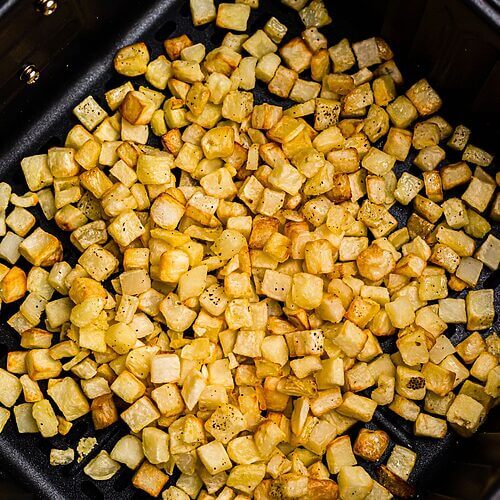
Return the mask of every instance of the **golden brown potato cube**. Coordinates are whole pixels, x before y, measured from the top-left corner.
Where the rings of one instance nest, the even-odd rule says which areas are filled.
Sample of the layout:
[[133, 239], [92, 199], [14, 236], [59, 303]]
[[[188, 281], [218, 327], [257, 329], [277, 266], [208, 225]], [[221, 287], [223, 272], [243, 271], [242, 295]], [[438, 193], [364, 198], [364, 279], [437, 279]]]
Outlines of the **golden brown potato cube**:
[[26, 356], [26, 363], [27, 371], [31, 379], [35, 381], [58, 377], [62, 370], [61, 363], [57, 360], [53, 360], [49, 353], [49, 349], [31, 349]]
[[9, 303], [16, 301], [23, 297], [26, 293], [27, 287], [27, 280], [25, 272], [21, 269], [15, 266], [6, 273], [0, 282], [0, 298], [2, 302]]
[[312, 57], [312, 53], [302, 39], [297, 37], [288, 42], [280, 48], [280, 54], [284, 61], [290, 68], [298, 73], [300, 73], [309, 67]]
[[181, 53], [185, 48], [194, 45], [190, 39], [187, 35], [184, 34], [180, 36], [168, 39], [164, 41], [164, 47], [170, 60], [176, 60], [180, 58]]
[[150, 59], [148, 48], [142, 41], [122, 48], [117, 52], [114, 58], [114, 66], [116, 71], [120, 74], [130, 77], [138, 76], [146, 73], [148, 64]]
[[308, 6], [301, 9], [299, 15], [306, 28], [315, 27], [319, 28], [327, 25], [331, 23], [332, 21], [324, 4], [322, 0], [313, 0]]
[[467, 319], [467, 330], [481, 330], [486, 329], [492, 326], [495, 314], [494, 305], [494, 291], [491, 289], [487, 289], [483, 290], [473, 290], [468, 293], [466, 297]]
[[149, 461], [145, 460], [132, 478], [132, 483], [134, 487], [144, 491], [153, 497], [157, 497], [161, 492], [168, 481], [169, 476], [157, 467], [151, 464]]
[[360, 69], [378, 64], [382, 62], [380, 57], [379, 50], [377, 42], [375, 38], [369, 38], [353, 44], [353, 50], [356, 55], [358, 66]]
[[365, 108], [373, 104], [373, 93], [369, 83], [365, 83], [350, 91], [345, 97], [343, 103], [343, 107], [342, 111], [344, 116], [348, 115], [352, 115], [357, 116], [357, 113], [364, 113]]
[[113, 398], [112, 394], [105, 394], [93, 399], [91, 406], [92, 418], [95, 429], [97, 430], [106, 428], [118, 421], [118, 413]]
[[406, 95], [412, 102], [417, 109], [420, 115], [424, 116], [432, 114], [438, 111], [442, 104], [442, 100], [436, 92], [425, 79], [421, 79], [412, 86], [406, 93]]
[[384, 453], [389, 443], [389, 437], [387, 433], [381, 430], [371, 430], [363, 428], [359, 432], [354, 445], [353, 450], [355, 454], [360, 456], [364, 459], [373, 462], [378, 461]]
[[481, 180], [476, 177], [472, 177], [471, 181], [462, 196], [462, 199], [470, 206], [480, 212], [484, 212], [485, 211], [493, 196], [495, 191], [495, 185]]
[[247, 27], [247, 23], [250, 13], [250, 6], [243, 4], [235, 4], [223, 3], [218, 6], [216, 21], [216, 25], [221, 28], [237, 31], [246, 31]]
[[[500, 240], [494, 236], [490, 234], [484, 242], [477, 251], [475, 255], [477, 259], [481, 261], [490, 269], [494, 271], [498, 269], [500, 261]], [[471, 220], [470, 216], [471, 214], [469, 212], [469, 220]], [[471, 236], [475, 236], [473, 233]]]
[[373, 81], [372, 86], [374, 95], [375, 103], [380, 106], [385, 106], [391, 102], [397, 96], [394, 81], [389, 75], [383, 75]]
[[454, 273], [460, 263], [460, 256], [452, 249], [446, 245], [441, 244], [437, 243], [439, 244], [434, 245], [432, 254], [429, 261], [445, 269], [450, 273]]
[[416, 212], [427, 220], [432, 223], [436, 223], [440, 219], [443, 214], [443, 208], [446, 211], [446, 204], [444, 204], [442, 209], [440, 206], [429, 199], [417, 194], [413, 201], [413, 205]]
[[486, 344], [480, 334], [475, 332], [470, 335], [464, 340], [457, 345], [457, 351], [459, 355], [464, 361], [465, 363], [469, 364], [474, 362], [480, 354], [486, 350]]
[[427, 362], [422, 369], [422, 374], [425, 376], [426, 388], [440, 396], [444, 396], [453, 389], [456, 377], [455, 373], [443, 367], [430, 362]]
[[268, 130], [272, 128], [282, 117], [282, 108], [278, 106], [271, 105], [266, 103], [261, 104], [263, 105], [258, 105], [253, 108], [252, 117], [252, 127], [257, 129]]
[[95, 100], [92, 96], [88, 96], [79, 104], [73, 109], [73, 113], [79, 120], [89, 131], [94, 129], [98, 125], [108, 116], [106, 112]]
[[412, 142], [414, 148], [420, 150], [426, 147], [434, 146], [438, 144], [440, 139], [440, 134], [439, 127], [435, 124], [427, 121], [425, 122], [421, 122], [416, 124], [414, 128]]
[[408, 155], [412, 141], [412, 132], [401, 128], [391, 127], [388, 133], [386, 141], [383, 149], [385, 153], [390, 155], [401, 161], [405, 161]]
[[464, 150], [469, 139], [471, 131], [463, 125], [458, 125], [454, 130], [452, 135], [449, 140], [447, 144], [450, 148], [460, 151]]
[[426, 195], [430, 200], [437, 203], [443, 201], [443, 191], [441, 177], [438, 171], [424, 171], [423, 176], [424, 184]]
[[465, 437], [469, 437], [476, 431], [483, 421], [486, 415], [485, 409], [483, 405], [472, 398], [464, 394], [459, 394], [452, 403], [446, 415], [447, 420], [457, 433]]
[[411, 238], [415, 238], [419, 235], [424, 240], [434, 229], [434, 225], [432, 224], [415, 213], [413, 213], [410, 217], [407, 222], [407, 227]]
[[37, 155], [26, 157], [21, 160], [21, 167], [28, 186], [31, 191], [37, 191], [52, 184], [53, 180], [53, 176], [48, 165], [48, 156], [44, 154], [42, 155]]
[[440, 226], [437, 232], [436, 237], [438, 242], [446, 245], [453, 249], [459, 256], [464, 257], [472, 256], [475, 249], [475, 243], [473, 239], [468, 236], [462, 231], [458, 231], [447, 228], [443, 226]]
[[484, 167], [489, 166], [493, 160], [493, 155], [475, 146], [468, 144], [463, 152], [462, 156], [462, 160]]
[[340, 498], [350, 498], [357, 499], [366, 498], [372, 490], [374, 482], [365, 469], [360, 466], [345, 466], [340, 471], [337, 477], [339, 488]]
[[316, 104], [314, 128], [317, 130], [325, 130], [332, 126], [336, 125], [338, 121], [341, 109], [341, 103], [338, 101], [329, 99], [321, 98], [316, 98]]
[[266, 23], [264, 27], [265, 33], [270, 37], [272, 41], [276, 43], [280, 43], [286, 34], [289, 29], [283, 24], [275, 17], [271, 17]]
[[298, 75], [295, 71], [280, 65], [277, 69], [273, 77], [269, 83], [268, 88], [270, 92], [283, 98], [287, 98], [289, 95], [298, 77]]
[[368, 137], [372, 143], [375, 142], [382, 137], [388, 132], [389, 128], [389, 118], [385, 110], [377, 105], [372, 104], [369, 109], [363, 130]]
[[414, 121], [417, 119], [418, 115], [417, 109], [407, 97], [403, 96], [398, 96], [395, 100], [388, 104], [386, 109], [393, 124], [396, 127], [406, 129]]
[[[436, 168], [440, 162], [444, 160], [445, 156], [445, 152], [442, 148], [437, 145], [430, 145], [422, 148], [417, 155], [414, 160], [415, 165], [425, 172], [430, 171]], [[422, 143], [422, 137], [418, 140]]]
[[348, 70], [352, 68], [356, 62], [355, 56], [351, 49], [348, 39], [344, 38], [337, 44], [329, 48], [329, 53], [333, 63], [334, 67], [335, 73], [343, 73]]
[[190, 9], [193, 22], [194, 26], [200, 26], [211, 22], [215, 20], [216, 16], [216, 9], [213, 0], [190, 0]]
[[36, 266], [46, 267], [51, 266], [63, 259], [62, 258], [63, 251], [61, 242], [57, 238], [41, 229], [42, 228], [38, 228], [25, 239], [22, 242], [19, 246], [19, 252], [27, 261]]
[[311, 60], [311, 78], [317, 82], [321, 82], [326, 75], [327, 75], [330, 68], [330, 59], [328, 51], [326, 50], [320, 50], [314, 54]]
[[123, 117], [130, 123], [134, 125], [145, 125], [149, 123], [155, 110], [155, 103], [147, 97], [142, 92], [132, 91], [127, 93], [120, 107], [120, 111]]
[[414, 434], [419, 437], [430, 437], [434, 438], [441, 439], [445, 437], [447, 433], [447, 425], [446, 421], [430, 415], [424, 413], [420, 413], [417, 418], [414, 424]]
[[442, 181], [443, 189], [446, 190], [452, 189], [460, 185], [464, 184], [470, 180], [472, 176], [472, 172], [468, 166], [465, 162], [460, 162], [450, 165], [443, 167], [440, 171]]

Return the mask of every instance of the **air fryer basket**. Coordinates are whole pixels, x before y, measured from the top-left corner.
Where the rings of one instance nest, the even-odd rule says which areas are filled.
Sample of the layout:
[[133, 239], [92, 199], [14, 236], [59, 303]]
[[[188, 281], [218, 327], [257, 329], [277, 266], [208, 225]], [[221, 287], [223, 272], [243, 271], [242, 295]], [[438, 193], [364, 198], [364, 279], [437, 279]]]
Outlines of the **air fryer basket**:
[[[102, 96], [103, 92], [119, 84], [121, 80], [112, 70], [112, 57], [119, 47], [137, 40], [145, 40], [155, 57], [162, 52], [162, 41], [168, 37], [186, 33], [196, 42], [212, 47], [220, 43], [223, 33], [211, 24], [196, 29], [192, 25], [187, 1], [166, 0], [106, 2], [92, 0], [67, 0], [53, 16], [69, 16], [69, 21], [59, 20], [64, 43], [43, 38], [43, 30], [34, 21], [26, 34], [29, 48], [26, 54], [0, 63], [0, 178], [9, 181], [20, 194], [26, 190], [19, 162], [22, 157], [44, 151], [50, 146], [63, 144], [65, 134], [75, 122], [70, 110], [87, 95]], [[345, 36], [354, 41], [379, 34], [390, 43], [408, 85], [425, 75], [439, 91], [445, 103], [442, 114], [454, 124], [464, 123], [473, 129], [473, 142], [497, 154], [496, 142], [500, 136], [500, 67], [498, 57], [500, 42], [500, 17], [493, 3], [479, 0], [390, 0], [339, 2], [326, 0], [334, 23], [322, 30], [333, 44]], [[69, 434], [46, 440], [37, 435], [18, 435], [13, 422], [9, 422], [0, 437], [0, 461], [8, 472], [38, 496], [55, 500], [114, 498], [127, 499], [144, 497], [129, 484], [132, 473], [124, 468], [111, 480], [99, 483], [91, 481], [83, 474], [83, 468], [99, 449], [110, 450], [126, 429], [122, 422], [94, 434], [89, 416], [76, 423]], [[384, 429], [391, 437], [392, 443], [381, 462], [385, 461], [394, 444], [405, 445], [418, 453], [418, 461], [409, 481], [422, 497], [430, 482], [456, 452], [457, 437], [452, 431], [442, 440], [414, 438], [410, 424], [385, 408], [379, 408], [368, 427]], [[297, 35], [302, 28], [297, 13], [281, 5], [279, 0], [260, 0], [261, 7], [250, 16], [249, 29], [254, 30], [261, 27], [272, 14], [289, 26], [288, 38]], [[49, 467], [49, 449], [75, 447], [81, 437], [96, 434], [99, 446], [82, 462], [56, 468]], [[26, 30], [32, 14], [31, 2], [21, 0], [0, 5], [0, 57], [4, 48], [3, 22], [18, 23]], [[18, 347], [18, 335], [5, 325], [5, 321], [15, 310], [15, 306], [3, 307], [0, 328], [0, 363], [5, 361], [5, 352]], [[25, 89], [12, 74], [12, 67], [35, 61], [41, 69], [41, 79], [34, 85]], [[42, 227], [56, 233], [64, 243], [66, 260], [73, 264], [76, 257], [67, 235], [59, 232], [38, 213]], [[499, 277], [486, 270], [482, 274], [478, 288], [495, 288], [495, 304], [500, 304]], [[256, 101], [290, 105], [269, 94], [259, 82], [255, 91]], [[461, 325], [450, 325], [448, 335], [453, 343], [459, 343], [468, 333]], [[400, 207], [392, 210], [402, 227], [406, 223], [407, 211]], [[385, 352], [392, 352], [394, 339], [381, 342]], [[396, 168], [397, 175], [411, 167], [410, 159]], [[376, 478], [377, 465], [361, 462]], [[3, 72], [2, 64], [8, 64], [9, 73]], [[498, 314], [493, 330], [499, 331]], [[492, 233], [498, 236], [500, 232], [497, 224]], [[478, 484], [477, 495], [484, 484]]]

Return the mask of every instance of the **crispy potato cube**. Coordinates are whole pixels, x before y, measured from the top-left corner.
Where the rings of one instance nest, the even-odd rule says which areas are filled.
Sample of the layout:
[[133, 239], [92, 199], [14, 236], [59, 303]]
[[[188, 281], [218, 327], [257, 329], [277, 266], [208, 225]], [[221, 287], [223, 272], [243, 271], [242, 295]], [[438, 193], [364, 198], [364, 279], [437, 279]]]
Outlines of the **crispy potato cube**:
[[436, 92], [425, 79], [421, 79], [408, 89], [406, 95], [411, 101], [418, 111], [420, 115], [424, 116], [432, 114], [438, 111], [442, 104], [442, 100]]
[[366, 460], [374, 462], [379, 460], [386, 450], [389, 443], [389, 437], [387, 433], [381, 430], [376, 430], [374, 431], [366, 429], [361, 429], [359, 432], [354, 445], [353, 450], [355, 454], [360, 456]]
[[406, 481], [409, 477], [415, 465], [417, 454], [411, 450], [405, 447], [399, 445], [395, 445], [387, 462], [387, 468], [400, 478]]
[[306, 28], [315, 27], [319, 28], [327, 25], [332, 22], [331, 18], [328, 13], [328, 11], [324, 4], [322, 0], [312, 0], [310, 4], [300, 10], [299, 15]]
[[419, 153], [417, 155], [414, 160], [414, 164], [418, 166], [422, 171], [426, 172], [434, 170], [439, 164], [439, 163], [445, 159], [445, 152], [442, 148], [437, 145], [429, 145], [420, 149]]
[[230, 91], [225, 97], [223, 101], [222, 112], [223, 117], [236, 122], [241, 123], [252, 112], [253, 106], [253, 94], [248, 92]]
[[337, 479], [339, 487], [340, 497], [341, 498], [363, 499], [367, 497], [373, 488], [374, 481], [361, 466], [345, 466], [339, 471]]
[[480, 276], [483, 266], [481, 262], [471, 257], [465, 257], [461, 259], [460, 264], [456, 270], [455, 274], [457, 278], [461, 279], [463, 281], [468, 285], [472, 287], [476, 286]]
[[395, 162], [395, 157], [392, 156], [374, 147], [371, 147], [367, 154], [363, 157], [362, 162], [362, 166], [371, 173], [375, 175], [384, 176], [393, 169]]
[[464, 162], [457, 162], [459, 163], [444, 166], [440, 171], [443, 188], [444, 190], [448, 190], [452, 189], [469, 181], [472, 177], [472, 173], [468, 165]]
[[484, 167], [489, 166], [493, 160], [493, 155], [492, 155], [478, 147], [468, 144], [463, 152], [462, 156], [462, 160]]
[[157, 497], [163, 489], [170, 477], [157, 467], [151, 464], [149, 461], [145, 460], [132, 478], [132, 482], [133, 486], [144, 491], [153, 497]]
[[77, 383], [71, 377], [66, 377], [49, 386], [47, 392], [64, 416], [70, 422], [88, 413], [90, 410], [87, 400]]
[[198, 457], [210, 474], [214, 475], [218, 473], [232, 468], [231, 461], [223, 445], [217, 441], [213, 441], [205, 445], [200, 446], [197, 450]]
[[[298, 78], [298, 74], [293, 70], [280, 65], [276, 70], [273, 76], [268, 85], [268, 90], [272, 93], [280, 97], [284, 98], [288, 97], [295, 83]], [[340, 104], [339, 106], [339, 112], [340, 110]]]
[[249, 494], [251, 494], [263, 479], [266, 472], [266, 465], [261, 463], [260, 464], [237, 465], [232, 468], [227, 480], [227, 486], [231, 487]]
[[456, 377], [455, 373], [440, 366], [430, 362], [424, 365], [422, 369], [422, 374], [424, 375], [425, 379], [426, 388], [440, 396], [444, 396], [453, 389]]
[[62, 370], [61, 363], [57, 360], [53, 360], [49, 353], [49, 349], [31, 349], [26, 356], [26, 365], [29, 376], [36, 381], [58, 377]]
[[43, 399], [34, 403], [32, 409], [32, 415], [37, 424], [39, 430], [43, 437], [52, 437], [58, 434], [58, 430], [59, 422], [50, 403], [47, 399]]
[[112, 253], [98, 245], [90, 245], [80, 257], [78, 261], [81, 266], [86, 270], [91, 277], [97, 281], [103, 281], [113, 274], [119, 264], [117, 259]]
[[141, 92], [136, 91], [132, 91], [127, 93], [123, 101], [120, 106], [120, 111], [124, 119], [133, 125], [144, 125], [149, 124], [155, 110], [155, 106], [154, 102]]
[[300, 73], [309, 67], [311, 62], [312, 54], [308, 47], [302, 39], [297, 37], [284, 44], [280, 49], [280, 54], [284, 61], [290, 68], [298, 73]]
[[474, 240], [461, 231], [452, 230], [440, 225], [436, 235], [436, 238], [438, 242], [448, 246], [453, 250], [461, 257], [465, 257], [472, 256], [474, 252], [475, 246]]
[[467, 294], [465, 302], [467, 311], [467, 330], [481, 330], [486, 329], [492, 326], [495, 314], [494, 307], [494, 291], [491, 289], [486, 289], [484, 290], [475, 290], [471, 291]]
[[358, 464], [352, 450], [350, 438], [349, 436], [340, 436], [332, 441], [328, 446], [326, 452], [326, 457], [329, 471], [333, 474], [338, 474], [343, 467], [352, 466]]
[[170, 60], [175, 60], [180, 58], [182, 52], [185, 48], [193, 45], [193, 44], [189, 37], [185, 34], [177, 37], [170, 38], [164, 41], [164, 47]]
[[21, 165], [27, 185], [31, 191], [38, 191], [43, 188], [52, 185], [53, 181], [53, 176], [48, 164], [48, 156], [45, 154], [22, 158]]
[[364, 422], [368, 422], [371, 420], [377, 406], [376, 402], [368, 398], [350, 392], [345, 393], [343, 403], [336, 410], [341, 414]]
[[453, 299], [445, 298], [440, 300], [439, 301], [439, 315], [442, 320], [446, 323], [467, 323], [466, 307], [465, 300], [461, 299]]
[[14, 266], [5, 274], [0, 282], [0, 299], [7, 304], [18, 300], [26, 294], [27, 286], [27, 280], [25, 272], [21, 269], [15, 266]]
[[479, 248], [475, 254], [476, 258], [493, 271], [497, 270], [499, 266], [500, 262], [500, 240], [494, 236], [490, 234]]
[[216, 19], [216, 9], [213, 0], [190, 0], [190, 9], [193, 22], [194, 26], [199, 26], [210, 23]]
[[418, 113], [416, 108], [408, 98], [404, 96], [398, 96], [396, 99], [388, 104], [386, 110], [394, 126], [398, 128], [405, 129], [418, 118]]
[[13, 406], [16, 402], [20, 395], [22, 391], [22, 385], [18, 378], [14, 375], [3, 369], [0, 369], [0, 403], [8, 408]]
[[95, 100], [92, 96], [88, 96], [79, 104], [73, 109], [73, 113], [84, 126], [87, 130], [91, 131], [98, 125], [108, 116], [106, 112]]
[[460, 151], [464, 150], [468, 142], [471, 132], [468, 128], [463, 125], [458, 125], [454, 130], [447, 144], [451, 148]]
[[21, 433], [38, 433], [39, 431], [35, 420], [32, 415], [32, 403], [24, 403], [14, 406], [13, 410], [18, 432]]
[[150, 57], [147, 47], [142, 41], [122, 48], [117, 52], [114, 58], [114, 66], [116, 71], [120, 74], [130, 77], [138, 76], [142, 74], [146, 73]]
[[415, 318], [415, 314], [414, 309], [410, 301], [407, 297], [402, 296], [397, 298], [393, 301], [385, 305], [385, 309], [393, 326], [397, 328], [404, 328], [408, 326], [414, 322]]
[[481, 180], [476, 177], [472, 177], [471, 181], [462, 196], [462, 199], [470, 206], [480, 212], [484, 212], [489, 204], [495, 192], [495, 185], [488, 183]]
[[414, 422], [417, 418], [420, 412], [420, 408], [415, 402], [411, 400], [396, 394], [393, 400], [389, 405], [389, 409], [404, 419], [410, 421]]
[[456, 346], [456, 350], [465, 363], [469, 364], [474, 362], [480, 354], [486, 350], [486, 343], [478, 332], [474, 332], [466, 338]]
[[404, 172], [398, 180], [397, 187], [394, 192], [394, 196], [398, 202], [404, 205], [409, 204], [417, 195], [424, 185], [423, 181], [417, 177], [412, 175], [407, 172]]
[[205, 423], [205, 430], [213, 436], [218, 441], [224, 444], [228, 443], [242, 431], [246, 429], [246, 422], [244, 417], [236, 406], [229, 404], [224, 404], [215, 410], [211, 416]]
[[497, 366], [489, 371], [488, 376], [485, 387], [485, 393], [494, 398], [497, 398], [500, 392], [500, 367]]
[[155, 406], [148, 397], [144, 396], [136, 401], [121, 414], [121, 417], [133, 432], [138, 432], [161, 417], [160, 414]]
[[447, 420], [456, 432], [465, 437], [469, 437], [476, 431], [483, 421], [486, 415], [485, 409], [483, 405], [472, 398], [464, 394], [459, 394], [452, 403], [446, 414]]
[[455, 397], [455, 395], [453, 392], [449, 392], [446, 396], [439, 396], [429, 391], [426, 395], [424, 405], [424, 410], [438, 415], [445, 416]]
[[251, 11], [250, 6], [243, 4], [235, 4], [223, 3], [219, 5], [217, 10], [216, 25], [221, 28], [237, 31], [246, 31], [248, 19]]

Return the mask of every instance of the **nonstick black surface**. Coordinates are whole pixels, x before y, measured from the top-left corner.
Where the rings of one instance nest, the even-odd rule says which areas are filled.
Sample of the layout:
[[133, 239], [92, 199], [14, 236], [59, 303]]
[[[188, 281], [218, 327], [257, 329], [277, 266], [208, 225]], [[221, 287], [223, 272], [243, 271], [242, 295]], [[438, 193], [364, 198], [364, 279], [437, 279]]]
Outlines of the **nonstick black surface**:
[[[148, 44], [153, 58], [163, 52], [162, 43], [165, 38], [186, 33], [196, 42], [202, 42], [209, 48], [220, 44], [225, 31], [215, 29], [213, 24], [194, 29], [186, 1], [164, 0], [146, 2], [132, 1], [123, 3], [119, 15], [113, 20], [107, 21], [101, 32], [89, 34], [88, 44], [76, 49], [61, 71], [59, 79], [48, 92], [43, 83], [38, 89], [30, 89], [16, 107], [11, 104], [0, 118], [0, 178], [12, 184], [17, 194], [27, 191], [19, 164], [22, 157], [43, 152], [50, 146], [63, 145], [66, 132], [76, 123], [70, 110], [87, 95], [92, 94], [103, 105], [103, 92], [120, 84], [123, 80], [112, 70], [112, 58], [117, 48], [141, 39]], [[18, 435], [12, 418], [0, 436], [0, 460], [9, 472], [38, 496], [52, 500], [93, 499], [128, 499], [145, 497], [129, 484], [133, 473], [124, 467], [110, 481], [94, 482], [84, 475], [83, 468], [100, 449], [111, 450], [115, 443], [128, 430], [122, 422], [105, 430], [94, 432], [89, 417], [78, 420], [68, 435], [45, 440], [38, 435]], [[495, 152], [498, 135], [498, 114], [467, 112], [465, 106], [456, 107], [457, 98], [472, 99], [471, 93], [461, 96], [459, 89], [446, 91], [449, 85], [439, 79], [438, 68], [409, 60], [410, 54], [411, 21], [407, 27], [391, 21], [391, 8], [405, 8], [408, 2], [327, 2], [334, 23], [322, 30], [333, 44], [346, 36], [353, 41], [386, 33], [406, 78], [406, 87], [430, 71], [430, 79], [441, 92], [445, 105], [442, 114], [454, 124], [464, 123], [473, 129], [473, 142]], [[392, 443], [380, 463], [385, 462], [395, 443], [414, 449], [418, 456], [417, 463], [409, 481], [422, 493], [432, 477], [446, 461], [458, 438], [452, 431], [442, 440], [414, 438], [410, 424], [385, 408], [379, 407], [373, 421], [366, 427], [383, 429], [392, 437]], [[290, 28], [286, 40], [297, 35], [302, 29], [297, 13], [284, 7], [276, 0], [261, 0], [261, 9], [253, 12], [249, 24], [249, 31], [262, 27], [271, 15], [275, 15]], [[49, 452], [51, 448], [75, 447], [80, 437], [96, 435], [98, 447], [83, 462], [55, 468], [49, 466]], [[18, 348], [18, 335], [6, 325], [6, 320], [16, 309], [16, 305], [2, 306], [0, 329], [0, 366], [4, 366], [6, 351]], [[77, 253], [68, 242], [70, 238], [36, 211], [41, 226], [59, 236], [64, 243], [66, 260], [73, 264]], [[482, 273], [478, 288], [495, 288], [495, 304], [500, 305], [499, 279], [486, 269]], [[410, 8], [420, 7], [412, 15], [425, 19], [426, 9], [435, 9], [438, 3], [455, 5], [458, 10], [457, 19], [463, 14], [458, 1], [440, 2], [425, 6], [426, 2], [410, 2]], [[268, 102], [286, 106], [292, 104], [268, 93], [259, 81], [254, 92], [257, 103]], [[461, 325], [450, 325], [448, 335], [455, 345], [469, 334]], [[403, 227], [409, 215], [404, 207], [394, 207], [391, 211]], [[405, 170], [413, 170], [410, 160], [396, 165], [397, 177]], [[394, 350], [394, 338], [381, 341], [385, 352]], [[377, 464], [360, 462], [375, 477]], [[446, 107], [448, 94], [455, 105]], [[496, 224], [492, 232], [498, 236], [500, 231]], [[499, 330], [498, 316], [492, 330]], [[448, 163], [456, 160], [450, 153]], [[490, 166], [489, 171], [496, 171], [497, 166]]]

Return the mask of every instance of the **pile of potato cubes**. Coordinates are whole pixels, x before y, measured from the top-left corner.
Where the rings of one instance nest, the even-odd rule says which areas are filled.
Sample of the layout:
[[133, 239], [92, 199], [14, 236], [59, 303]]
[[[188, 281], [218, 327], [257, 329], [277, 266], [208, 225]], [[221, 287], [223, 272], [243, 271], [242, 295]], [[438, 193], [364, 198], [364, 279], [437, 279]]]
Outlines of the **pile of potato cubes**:
[[[184, 34], [164, 41], [164, 54], [154, 59], [142, 41], [119, 49], [113, 62], [117, 72], [130, 80], [104, 94], [104, 100], [87, 97], [72, 111], [79, 122], [68, 132], [64, 145], [21, 160], [29, 192], [18, 197], [5, 182], [0, 185], [0, 300], [5, 303], [19, 302], [18, 310], [6, 321], [20, 338], [20, 349], [8, 353], [5, 369], [0, 369], [0, 430], [12, 416], [20, 433], [39, 433], [46, 438], [71, 433], [73, 422], [90, 412], [96, 430], [123, 420], [131, 430], [108, 451], [100, 450], [84, 467], [94, 480], [110, 480], [123, 466], [134, 471], [132, 484], [152, 496], [170, 500], [316, 499], [383, 499], [412, 496], [411, 474], [419, 456], [370, 422], [380, 405], [412, 424], [416, 436], [441, 439], [452, 429], [465, 437], [476, 431], [499, 396], [500, 342], [494, 328], [494, 290], [482, 288], [482, 276], [499, 268], [500, 242], [489, 221], [500, 221], [499, 177], [490, 154], [470, 142], [471, 131], [463, 125], [453, 127], [438, 113], [443, 102], [425, 78], [406, 86], [387, 42], [377, 37], [359, 41], [328, 40], [319, 29], [332, 21], [322, 0], [281, 0], [297, 12], [306, 28], [294, 38], [275, 16], [253, 34], [246, 34], [248, 19], [259, 0], [214, 5], [213, 0], [190, 0], [194, 25], [213, 23], [227, 31], [221, 45], [210, 51]], [[39, 227], [30, 209], [36, 205], [69, 236], [80, 255], [76, 263], [65, 261], [62, 242]], [[284, 105], [256, 104], [252, 91], [260, 81]], [[52, 465], [72, 463], [75, 450], [51, 450]], [[458, 343], [447, 335], [448, 325], [461, 325], [469, 333]], [[400, 225], [390, 210], [401, 204], [411, 212], [405, 225]], [[380, 343], [394, 336], [397, 350], [385, 354]], [[378, 476], [372, 477], [363, 465], [375, 462]], [[413, 168], [400, 174], [399, 164], [410, 159]]]

